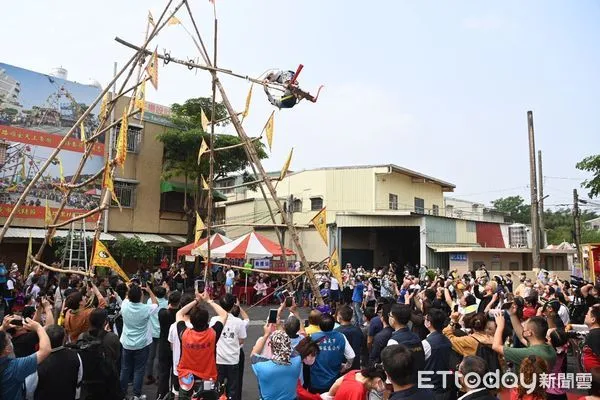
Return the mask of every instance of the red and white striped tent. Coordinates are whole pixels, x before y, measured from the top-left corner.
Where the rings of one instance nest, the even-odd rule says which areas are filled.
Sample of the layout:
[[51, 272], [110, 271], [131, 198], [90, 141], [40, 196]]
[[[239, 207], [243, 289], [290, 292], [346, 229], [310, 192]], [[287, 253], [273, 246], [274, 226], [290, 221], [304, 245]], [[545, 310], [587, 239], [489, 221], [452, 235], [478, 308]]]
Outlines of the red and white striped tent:
[[[207, 238], [203, 238], [196, 242], [188, 244], [182, 247], [177, 250], [177, 257], [194, 255], [200, 255], [200, 250], [206, 251], [208, 246], [207, 242], [208, 242]], [[216, 233], [211, 236], [210, 244], [211, 242], [211, 249], [219, 247], [223, 245], [232, 241], [231, 239], [225, 236], [218, 233]]]
[[[211, 250], [211, 257], [216, 258], [249, 259], [256, 259], [282, 256], [283, 252], [280, 245], [262, 235], [255, 232], [251, 232], [231, 242], [217, 248]], [[291, 256], [296, 254], [291, 249], [285, 249], [286, 256]]]

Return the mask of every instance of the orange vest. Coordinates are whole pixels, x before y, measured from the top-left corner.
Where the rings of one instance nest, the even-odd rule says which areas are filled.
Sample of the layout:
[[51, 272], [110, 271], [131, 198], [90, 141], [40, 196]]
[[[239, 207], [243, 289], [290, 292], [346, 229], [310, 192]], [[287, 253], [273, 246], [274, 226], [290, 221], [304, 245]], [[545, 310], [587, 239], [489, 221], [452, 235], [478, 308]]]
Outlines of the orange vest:
[[216, 352], [216, 332], [211, 328], [201, 331], [196, 331], [192, 329], [186, 329], [181, 338], [181, 356], [177, 369], [179, 377], [185, 376], [190, 373], [199, 378], [205, 380], [213, 379], [215, 382], [217, 379]]

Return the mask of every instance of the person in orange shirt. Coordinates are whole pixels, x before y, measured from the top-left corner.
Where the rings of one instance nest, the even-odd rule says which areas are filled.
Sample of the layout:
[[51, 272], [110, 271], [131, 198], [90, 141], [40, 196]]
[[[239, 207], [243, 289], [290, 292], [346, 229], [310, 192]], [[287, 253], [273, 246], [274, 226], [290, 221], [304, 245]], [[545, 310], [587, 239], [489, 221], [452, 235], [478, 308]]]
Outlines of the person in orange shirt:
[[[545, 360], [538, 356], [530, 355], [521, 362], [520, 371], [523, 381], [519, 382], [519, 386], [511, 390], [510, 400], [545, 400], [547, 396], [546, 394], [544, 385], [541, 385], [539, 381], [535, 382], [536, 379], [540, 379], [541, 375], [548, 373], [548, 365]], [[530, 390], [534, 387], [533, 391]]]
[[[179, 310], [176, 315], [177, 332], [181, 342], [181, 357], [177, 368], [180, 389], [179, 394], [179, 400], [190, 400], [195, 388], [200, 388], [202, 394], [207, 395], [206, 399], [213, 398], [208, 393], [215, 393], [217, 379], [218, 377], [216, 359], [216, 346], [228, 316], [227, 312], [210, 298], [208, 291], [201, 293], [196, 293], [196, 300], [191, 302]], [[217, 315], [218, 321], [209, 329], [209, 314], [207, 310], [199, 305], [203, 302], [211, 306], [213, 310]], [[188, 313], [193, 327], [192, 329], [186, 328], [185, 317]]]
[[[70, 342], [76, 342], [79, 336], [83, 333], [88, 331], [90, 327], [89, 318], [90, 315], [95, 308], [91, 307], [86, 307], [87, 303], [87, 298], [79, 291], [78, 291], [68, 296], [65, 303], [67, 309], [63, 325], [68, 335]], [[88, 282], [88, 289], [92, 290], [93, 294], [98, 300], [98, 308], [106, 308], [106, 301], [96, 286], [92, 282]]]

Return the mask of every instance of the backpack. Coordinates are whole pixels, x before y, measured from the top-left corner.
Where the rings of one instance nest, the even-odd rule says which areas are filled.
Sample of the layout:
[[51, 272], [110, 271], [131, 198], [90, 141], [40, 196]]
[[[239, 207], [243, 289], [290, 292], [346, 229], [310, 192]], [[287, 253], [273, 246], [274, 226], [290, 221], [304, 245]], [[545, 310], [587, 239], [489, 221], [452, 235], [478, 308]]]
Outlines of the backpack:
[[118, 389], [119, 375], [116, 366], [107, 358], [105, 349], [103, 342], [106, 332], [102, 331], [97, 338], [88, 334], [81, 338], [75, 343], [66, 344], [65, 346], [70, 348], [77, 352], [81, 360], [83, 368], [82, 388], [87, 395], [80, 398], [85, 399], [115, 399], [119, 398], [119, 387]]
[[498, 355], [492, 348], [492, 346], [490, 345], [483, 344], [476, 339], [478, 342], [477, 350], [475, 355], [485, 360], [488, 367], [488, 371], [493, 372], [498, 371], [502, 372], [502, 370]]

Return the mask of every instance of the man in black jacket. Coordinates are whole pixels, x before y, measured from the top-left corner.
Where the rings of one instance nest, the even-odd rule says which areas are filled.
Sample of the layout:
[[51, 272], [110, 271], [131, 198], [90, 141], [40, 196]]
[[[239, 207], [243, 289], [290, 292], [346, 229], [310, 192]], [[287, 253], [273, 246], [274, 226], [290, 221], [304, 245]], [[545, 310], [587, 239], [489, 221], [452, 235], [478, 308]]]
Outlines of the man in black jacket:
[[170, 326], [176, 321], [176, 314], [180, 307], [179, 307], [182, 295], [180, 291], [174, 291], [168, 295], [168, 305], [166, 309], [161, 309], [158, 315], [160, 330], [160, 334], [158, 348], [158, 361], [159, 359], [158, 373], [159, 383], [158, 381], [157, 399], [165, 398], [170, 391], [169, 383], [172, 373], [173, 361], [172, 350], [168, 338]]
[[27, 378], [26, 383], [27, 390], [34, 393], [34, 400], [42, 400], [46, 399], [50, 400], [57, 399], [72, 400], [79, 399], [80, 387], [83, 375], [83, 369], [80, 357], [76, 352], [63, 346], [65, 338], [65, 331], [63, 327], [56, 325], [50, 325], [45, 328], [49, 338], [52, 349], [50, 354], [38, 367], [37, 373]]

